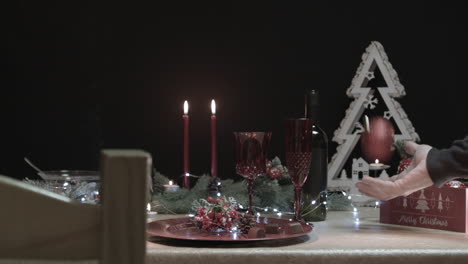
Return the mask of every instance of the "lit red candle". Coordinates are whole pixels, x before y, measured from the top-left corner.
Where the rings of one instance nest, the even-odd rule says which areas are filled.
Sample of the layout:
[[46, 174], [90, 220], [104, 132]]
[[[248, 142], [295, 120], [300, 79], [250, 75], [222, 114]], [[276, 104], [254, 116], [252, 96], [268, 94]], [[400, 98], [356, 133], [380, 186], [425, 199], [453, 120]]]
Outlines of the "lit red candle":
[[189, 106], [187, 101], [185, 101], [183, 106], [184, 110], [183, 121], [183, 160], [184, 186], [185, 188], [189, 189], [191, 188], [190, 183], [190, 167], [189, 146], [189, 119], [188, 110]]
[[212, 100], [211, 103], [211, 109], [212, 113], [211, 120], [211, 173], [212, 177], [216, 178], [218, 177], [217, 156], [217, 127], [216, 108], [216, 104], [214, 100]]

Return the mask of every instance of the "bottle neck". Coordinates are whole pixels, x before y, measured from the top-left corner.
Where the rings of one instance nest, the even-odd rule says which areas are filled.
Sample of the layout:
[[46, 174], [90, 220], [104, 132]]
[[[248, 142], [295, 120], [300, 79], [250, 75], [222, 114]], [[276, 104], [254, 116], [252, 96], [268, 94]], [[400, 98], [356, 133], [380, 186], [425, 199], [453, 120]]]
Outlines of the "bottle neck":
[[319, 106], [317, 105], [309, 105], [307, 109], [307, 118], [311, 120], [312, 120], [313, 124], [318, 124], [319, 122]]

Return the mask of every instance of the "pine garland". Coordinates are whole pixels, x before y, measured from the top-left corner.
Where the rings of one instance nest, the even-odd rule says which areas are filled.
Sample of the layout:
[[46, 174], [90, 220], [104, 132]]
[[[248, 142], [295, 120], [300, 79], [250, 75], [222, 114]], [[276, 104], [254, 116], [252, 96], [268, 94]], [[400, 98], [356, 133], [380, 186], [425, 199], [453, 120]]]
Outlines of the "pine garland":
[[[206, 175], [200, 176], [196, 184], [190, 190], [182, 189], [176, 192], [164, 192], [163, 185], [168, 183], [169, 179], [160, 173], [156, 172], [153, 178], [153, 203], [155, 210], [161, 213], [172, 213], [183, 214], [191, 212], [192, 202], [199, 199], [218, 195], [213, 193], [207, 188], [212, 180], [212, 176]], [[292, 210], [293, 198], [293, 188], [292, 184], [284, 185], [280, 185], [277, 179], [273, 180], [265, 176], [258, 176], [254, 183], [254, 204], [259, 207], [266, 208], [273, 208], [284, 211], [288, 211]], [[247, 208], [248, 200], [247, 184], [245, 180], [235, 181], [231, 179], [221, 180], [220, 190], [220, 194], [226, 197], [232, 197], [240, 204]]]
[[[154, 183], [153, 187], [154, 191], [152, 202], [154, 209], [160, 213], [169, 213], [182, 214], [193, 213], [192, 207], [193, 201], [211, 196], [217, 196], [207, 188], [213, 178], [208, 175], [204, 175], [199, 178], [196, 184], [191, 190], [181, 189], [176, 192], [164, 192], [162, 184], [166, 184], [170, 180], [160, 173], [156, 173], [154, 177]], [[282, 180], [272, 180], [266, 176], [259, 176], [254, 183], [254, 206], [262, 208], [267, 208], [290, 212], [293, 211], [293, 185]], [[248, 204], [248, 199], [247, 184], [245, 180], [235, 182], [233, 179], [221, 180], [221, 187], [220, 194], [226, 197], [232, 197], [246, 208]], [[352, 201], [346, 196], [341, 193], [330, 193], [328, 196], [327, 206], [329, 210], [353, 210]]]

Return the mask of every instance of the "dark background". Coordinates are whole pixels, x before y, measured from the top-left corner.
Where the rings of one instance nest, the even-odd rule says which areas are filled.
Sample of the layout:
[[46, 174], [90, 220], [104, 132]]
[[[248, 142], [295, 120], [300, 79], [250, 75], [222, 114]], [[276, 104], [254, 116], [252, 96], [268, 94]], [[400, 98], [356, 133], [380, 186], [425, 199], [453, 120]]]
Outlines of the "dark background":
[[[288, 117], [300, 117], [303, 113], [303, 92], [312, 88], [320, 90], [322, 105], [321, 126], [331, 139], [351, 101], [346, 93], [366, 47], [375, 39], [382, 43], [408, 94], [399, 100], [424, 143], [446, 148], [453, 140], [468, 135], [467, 59], [466, 24], [462, 19], [467, 10], [454, 4], [427, 4], [422, 1], [414, 1], [400, 6], [374, 2], [349, 5], [304, 3], [245, 3], [220, 1], [216, 4], [184, 3], [142, 5], [132, 4], [97, 4], [93, 1], [65, 1], [53, 4], [38, 2], [17, 1], [12, 7], [2, 10], [9, 15], [3, 34], [2, 66], [0, 118], [0, 173], [18, 178], [35, 177], [34, 171], [24, 163], [23, 157], [27, 156], [43, 169], [99, 169], [99, 150], [103, 148], [139, 148], [151, 152], [157, 170], [175, 179], [182, 171], [182, 102], [189, 99], [191, 120], [191, 167], [194, 174], [208, 173], [210, 168], [209, 122], [210, 116], [210, 101], [213, 97], [218, 103], [219, 164], [221, 178], [234, 177], [232, 132], [242, 130], [273, 131], [273, 139], [269, 156], [283, 156], [283, 120]], [[336, 144], [330, 144], [330, 155], [335, 153]]]

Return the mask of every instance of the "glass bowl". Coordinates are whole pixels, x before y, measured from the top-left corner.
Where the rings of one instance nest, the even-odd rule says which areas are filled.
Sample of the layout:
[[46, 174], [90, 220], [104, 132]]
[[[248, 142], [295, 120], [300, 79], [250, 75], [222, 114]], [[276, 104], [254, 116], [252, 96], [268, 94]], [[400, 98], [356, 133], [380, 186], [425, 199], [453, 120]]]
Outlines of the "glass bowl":
[[48, 189], [77, 201], [85, 203], [100, 203], [100, 176], [98, 171], [76, 170], [52, 170], [50, 171], [44, 171], [37, 173], [46, 183]]
[[84, 181], [98, 181], [100, 180], [100, 176], [98, 171], [76, 170], [53, 170], [49, 171], [43, 171], [38, 173], [39, 176], [43, 179], [47, 181], [77, 181], [75, 182]]

